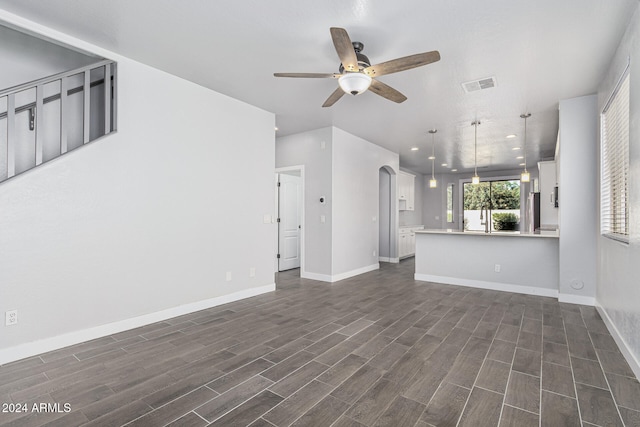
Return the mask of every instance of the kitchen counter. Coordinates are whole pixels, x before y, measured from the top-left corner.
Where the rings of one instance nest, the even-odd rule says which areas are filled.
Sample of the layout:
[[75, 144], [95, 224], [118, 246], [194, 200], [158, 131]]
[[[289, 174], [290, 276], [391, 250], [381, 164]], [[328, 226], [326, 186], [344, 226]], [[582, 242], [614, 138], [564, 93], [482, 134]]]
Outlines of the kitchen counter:
[[427, 229], [416, 231], [416, 233], [423, 234], [459, 235], [479, 236], [494, 237], [513, 237], [554, 238], [558, 238], [558, 231], [544, 230], [538, 233], [505, 232], [495, 231], [488, 233], [473, 231], [463, 231], [451, 229]]
[[464, 232], [456, 230], [416, 230], [415, 276], [416, 280], [544, 296], [557, 298], [559, 286], [559, 240], [556, 232], [552, 235], [505, 232], [484, 233], [480, 232]]

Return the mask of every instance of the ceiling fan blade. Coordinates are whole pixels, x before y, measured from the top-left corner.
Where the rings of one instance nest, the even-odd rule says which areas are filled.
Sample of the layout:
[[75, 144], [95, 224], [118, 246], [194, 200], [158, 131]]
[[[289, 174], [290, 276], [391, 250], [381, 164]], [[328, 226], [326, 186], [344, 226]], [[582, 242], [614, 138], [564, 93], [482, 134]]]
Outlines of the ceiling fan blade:
[[352, 43], [346, 30], [342, 28], [331, 27], [330, 30], [335, 49], [345, 70], [350, 72], [354, 72], [359, 70], [357, 57]]
[[274, 77], [281, 77], [304, 78], [333, 78], [337, 79], [342, 75], [338, 73], [274, 73]]
[[438, 51], [425, 52], [427, 53], [416, 54], [396, 59], [370, 66], [364, 69], [363, 72], [371, 77], [375, 77], [402, 71], [426, 65], [440, 60], [440, 55]]
[[336, 102], [343, 96], [345, 92], [339, 87], [338, 87], [327, 99], [322, 106], [323, 107], [329, 107], [333, 105]]
[[397, 103], [402, 103], [407, 99], [406, 96], [401, 93], [395, 89], [378, 80], [372, 79], [371, 84], [369, 90], [374, 93]]

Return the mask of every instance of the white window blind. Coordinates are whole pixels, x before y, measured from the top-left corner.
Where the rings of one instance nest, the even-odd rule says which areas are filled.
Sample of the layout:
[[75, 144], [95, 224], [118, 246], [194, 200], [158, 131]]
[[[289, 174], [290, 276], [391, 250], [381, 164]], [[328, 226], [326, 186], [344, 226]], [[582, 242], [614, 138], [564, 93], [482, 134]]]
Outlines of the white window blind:
[[626, 70], [620, 81], [606, 105], [601, 115], [601, 234], [608, 237], [628, 243], [629, 225], [628, 181], [629, 169], [629, 75]]

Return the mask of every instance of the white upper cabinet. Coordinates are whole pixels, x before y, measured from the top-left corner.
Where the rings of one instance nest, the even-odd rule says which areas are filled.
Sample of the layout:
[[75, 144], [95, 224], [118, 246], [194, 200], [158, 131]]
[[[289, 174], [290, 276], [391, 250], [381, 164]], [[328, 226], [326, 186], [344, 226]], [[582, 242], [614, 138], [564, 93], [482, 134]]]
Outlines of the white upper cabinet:
[[414, 210], [415, 192], [415, 176], [411, 174], [401, 171], [399, 171], [398, 178], [398, 188], [399, 210], [407, 210], [412, 211]]

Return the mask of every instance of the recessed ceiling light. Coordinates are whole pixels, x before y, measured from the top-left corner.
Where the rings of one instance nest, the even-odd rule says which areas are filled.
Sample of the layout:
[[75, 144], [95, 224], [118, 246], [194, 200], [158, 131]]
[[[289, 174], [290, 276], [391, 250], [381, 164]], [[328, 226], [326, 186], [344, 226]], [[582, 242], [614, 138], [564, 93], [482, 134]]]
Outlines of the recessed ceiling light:
[[512, 150], [516, 151], [522, 149], [519, 147], [513, 147]]
[[448, 165], [446, 164], [448, 163], [442, 163], [441, 166], [443, 166], [443, 167]]
[[428, 159], [430, 160], [434, 160], [435, 158], [435, 156], [429, 156]]
[[523, 156], [517, 156], [516, 159], [523, 159]]
[[411, 151], [418, 151], [419, 149], [419, 147], [413, 147], [412, 146]]
[[451, 169], [452, 172], [457, 172], [457, 169]]
[[274, 127], [274, 130], [277, 131], [279, 130], [278, 127]]
[[520, 163], [519, 166], [525, 166], [525, 163]]
[[515, 138], [517, 135], [515, 134], [509, 134], [511, 135], [507, 135], [506, 138], [509, 139]]

